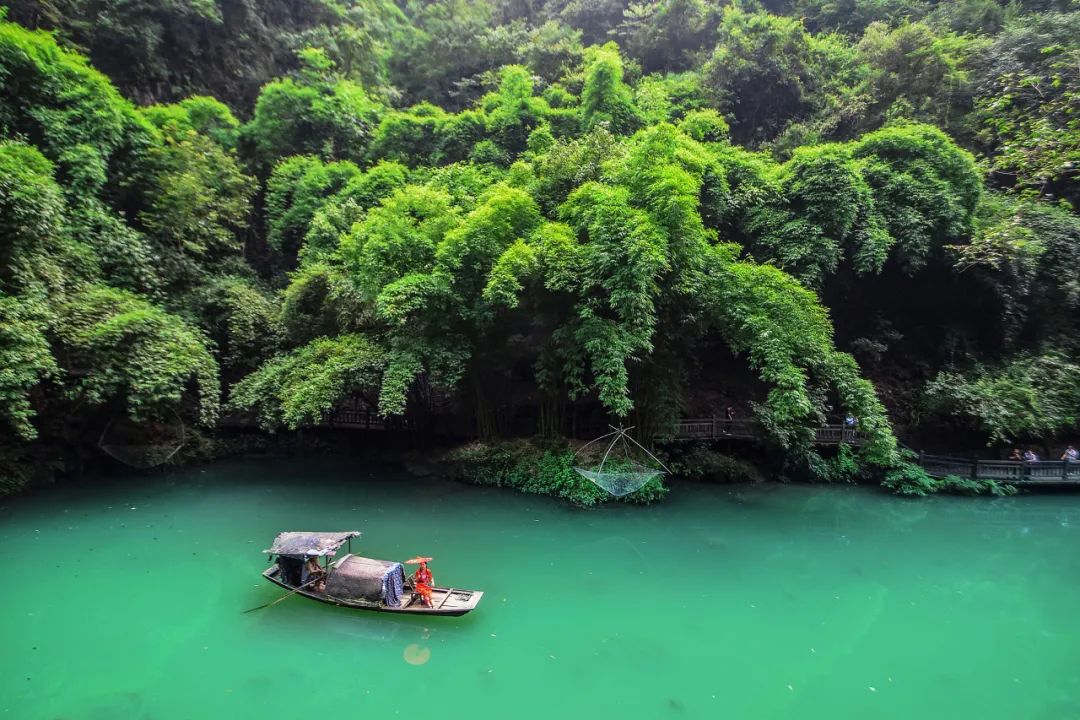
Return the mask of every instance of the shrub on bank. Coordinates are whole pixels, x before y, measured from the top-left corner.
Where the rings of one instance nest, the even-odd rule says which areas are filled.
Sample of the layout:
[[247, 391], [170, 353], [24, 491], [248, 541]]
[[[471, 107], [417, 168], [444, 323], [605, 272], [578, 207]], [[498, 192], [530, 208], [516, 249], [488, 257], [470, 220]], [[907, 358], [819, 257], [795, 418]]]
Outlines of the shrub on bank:
[[897, 494], [908, 496], [924, 496], [936, 493], [938, 489], [935, 479], [927, 474], [921, 467], [909, 462], [904, 462], [887, 471], [882, 481], [882, 485]]
[[574, 451], [565, 445], [542, 447], [526, 439], [513, 441], [473, 442], [450, 451], [443, 459], [452, 478], [472, 484], [513, 488], [523, 492], [553, 496], [583, 507], [590, 507], [613, 499], [642, 505], [661, 499], [668, 492], [659, 478], [654, 478], [637, 491], [617, 499], [573, 470], [575, 464]]
[[731, 457], [706, 446], [698, 444], [688, 448], [678, 447], [669, 449], [669, 467], [675, 476], [683, 479], [721, 484], [746, 483], [763, 482], [764, 478], [757, 467], [747, 461]]
[[940, 492], [965, 495], [980, 495], [987, 494], [1001, 497], [1015, 495], [1017, 491], [1016, 486], [1006, 483], [1002, 483], [992, 479], [973, 479], [950, 475], [938, 480]]
[[810, 451], [799, 459], [787, 463], [781, 473], [781, 480], [817, 484], [854, 484], [862, 481], [871, 482], [880, 475], [880, 470], [870, 463], [854, 448], [844, 443], [836, 447], [835, 453], [822, 453], [820, 449]]
[[46, 454], [35, 453], [31, 449], [0, 439], [0, 498], [22, 492], [35, 485], [43, 484], [52, 481], [55, 475], [63, 471], [63, 464], [57, 459]]
[[929, 475], [921, 467], [909, 462], [905, 462], [885, 473], [882, 485], [900, 495], [920, 497], [940, 493], [964, 495], [992, 495], [1000, 497], [1015, 495], [1017, 491], [1015, 486], [990, 479], [973, 479], [950, 475], [943, 478], [935, 478]]
[[900, 459], [891, 467], [882, 470], [864, 462], [857, 451], [846, 445], [840, 445], [832, 457], [824, 457], [815, 452], [809, 454], [798, 475], [816, 483], [855, 483], [862, 479], [869, 481], [879, 480], [882, 486], [895, 494], [912, 497], [922, 497], [936, 494], [1009, 496], [1018, 492], [1014, 486], [993, 480], [974, 480], [953, 475], [942, 478], [932, 477], [912, 461], [915, 455], [903, 450]]
[[223, 433], [209, 433], [196, 428], [186, 428], [185, 445], [166, 462], [171, 466], [183, 466], [245, 456], [277, 456], [330, 451], [331, 445], [317, 434], [288, 433], [269, 434], [264, 432], [246, 431]]
[[842, 444], [838, 448], [835, 456], [826, 458], [815, 452], [810, 453], [807, 462], [808, 473], [813, 482], [824, 483], [854, 483], [867, 474], [864, 464], [850, 446]]

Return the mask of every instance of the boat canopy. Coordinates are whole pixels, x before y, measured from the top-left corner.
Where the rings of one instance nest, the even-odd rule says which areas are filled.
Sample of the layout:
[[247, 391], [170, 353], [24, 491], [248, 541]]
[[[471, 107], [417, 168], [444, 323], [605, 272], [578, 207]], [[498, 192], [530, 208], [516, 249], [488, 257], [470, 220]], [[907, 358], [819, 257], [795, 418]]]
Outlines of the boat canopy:
[[298, 557], [315, 556], [334, 556], [337, 550], [351, 538], [361, 536], [360, 531], [347, 531], [345, 532], [282, 532], [276, 536], [271, 547], [263, 552], [274, 555]]
[[350, 555], [337, 562], [327, 580], [326, 591], [327, 596], [351, 600], [362, 600], [370, 602], [381, 602], [391, 607], [399, 607], [403, 593], [404, 573], [401, 563], [383, 561]]

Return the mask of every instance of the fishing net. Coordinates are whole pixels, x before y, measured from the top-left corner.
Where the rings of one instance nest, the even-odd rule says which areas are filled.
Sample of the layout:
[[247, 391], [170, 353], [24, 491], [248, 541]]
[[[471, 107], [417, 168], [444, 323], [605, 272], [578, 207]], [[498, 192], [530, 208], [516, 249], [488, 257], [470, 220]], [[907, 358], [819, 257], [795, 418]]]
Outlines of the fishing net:
[[584, 456], [587, 449], [605, 440], [609, 440], [598, 465], [592, 468], [575, 466], [575, 470], [584, 477], [614, 496], [621, 497], [634, 492], [652, 480], [666, 473], [667, 469], [661, 462], [638, 442], [628, 435], [629, 428], [621, 427], [588, 443], [578, 451], [577, 456]]
[[118, 461], [135, 468], [148, 468], [157, 466], [166, 462], [182, 448], [186, 441], [185, 426], [179, 416], [173, 414], [163, 419], [137, 423], [125, 416], [117, 416], [108, 423], [101, 436], [98, 443], [101, 450]]

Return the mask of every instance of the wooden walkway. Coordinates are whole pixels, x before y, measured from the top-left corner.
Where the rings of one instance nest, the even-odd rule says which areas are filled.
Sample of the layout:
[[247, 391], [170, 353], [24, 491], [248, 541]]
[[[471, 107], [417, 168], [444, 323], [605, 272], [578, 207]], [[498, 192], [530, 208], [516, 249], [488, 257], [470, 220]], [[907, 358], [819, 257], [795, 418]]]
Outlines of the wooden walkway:
[[[756, 440], [764, 437], [760, 423], [754, 420], [728, 420], [723, 418], [711, 417], [686, 419], [679, 420], [670, 432], [658, 434], [658, 439], [688, 440], [706, 439], [725, 440]], [[814, 444], [819, 445], [838, 445], [842, 444], [859, 445], [864, 441], [864, 435], [855, 428], [839, 424], [823, 425], [817, 429]]]
[[[1018, 485], [1053, 485], [1080, 484], [1080, 461], [1039, 461], [1035, 462], [1000, 460], [968, 459], [920, 453], [916, 463], [930, 475], [939, 478], [950, 475], [979, 480], [991, 480]], [[763, 434], [760, 424], [753, 420], [730, 420], [712, 417], [680, 420], [670, 433], [660, 435], [657, 439], [690, 440], [758, 440]], [[845, 444], [856, 446], [863, 442], [865, 436], [854, 428], [842, 425], [825, 425], [817, 430], [814, 444], [821, 446]]]
[[1034, 462], [999, 460], [966, 459], [920, 453], [918, 463], [929, 475], [940, 478], [949, 475], [981, 480], [992, 480], [1019, 485], [1056, 485], [1080, 483], [1080, 462], [1070, 461], [1038, 461]]
[[[940, 478], [949, 475], [981, 480], [992, 480], [1019, 485], [1047, 485], [1080, 484], [1080, 462], [1066, 461], [1041, 461], [1037, 462], [971, 459], [920, 453], [917, 462], [929, 475]], [[657, 440], [721, 440], [756, 441], [764, 436], [760, 423], [754, 420], [709, 417], [680, 419], [669, 432], [658, 434]], [[320, 423], [319, 427], [359, 430], [402, 430], [408, 427], [400, 418], [388, 421], [369, 409], [346, 407], [337, 410]], [[864, 434], [848, 425], [830, 424], [817, 428], [814, 443], [819, 446], [858, 445], [865, 440]], [[224, 426], [250, 427], [256, 423], [250, 418], [233, 416], [221, 419]]]

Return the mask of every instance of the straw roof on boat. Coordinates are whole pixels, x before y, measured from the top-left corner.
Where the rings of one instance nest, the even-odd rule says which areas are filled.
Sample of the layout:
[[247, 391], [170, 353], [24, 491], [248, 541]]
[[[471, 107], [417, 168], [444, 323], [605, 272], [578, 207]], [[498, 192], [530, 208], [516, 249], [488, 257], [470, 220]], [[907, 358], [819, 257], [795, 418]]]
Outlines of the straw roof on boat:
[[263, 552], [268, 554], [301, 557], [306, 556], [333, 556], [339, 548], [351, 538], [361, 536], [360, 531], [346, 531], [344, 532], [282, 532], [276, 536], [271, 547]]

